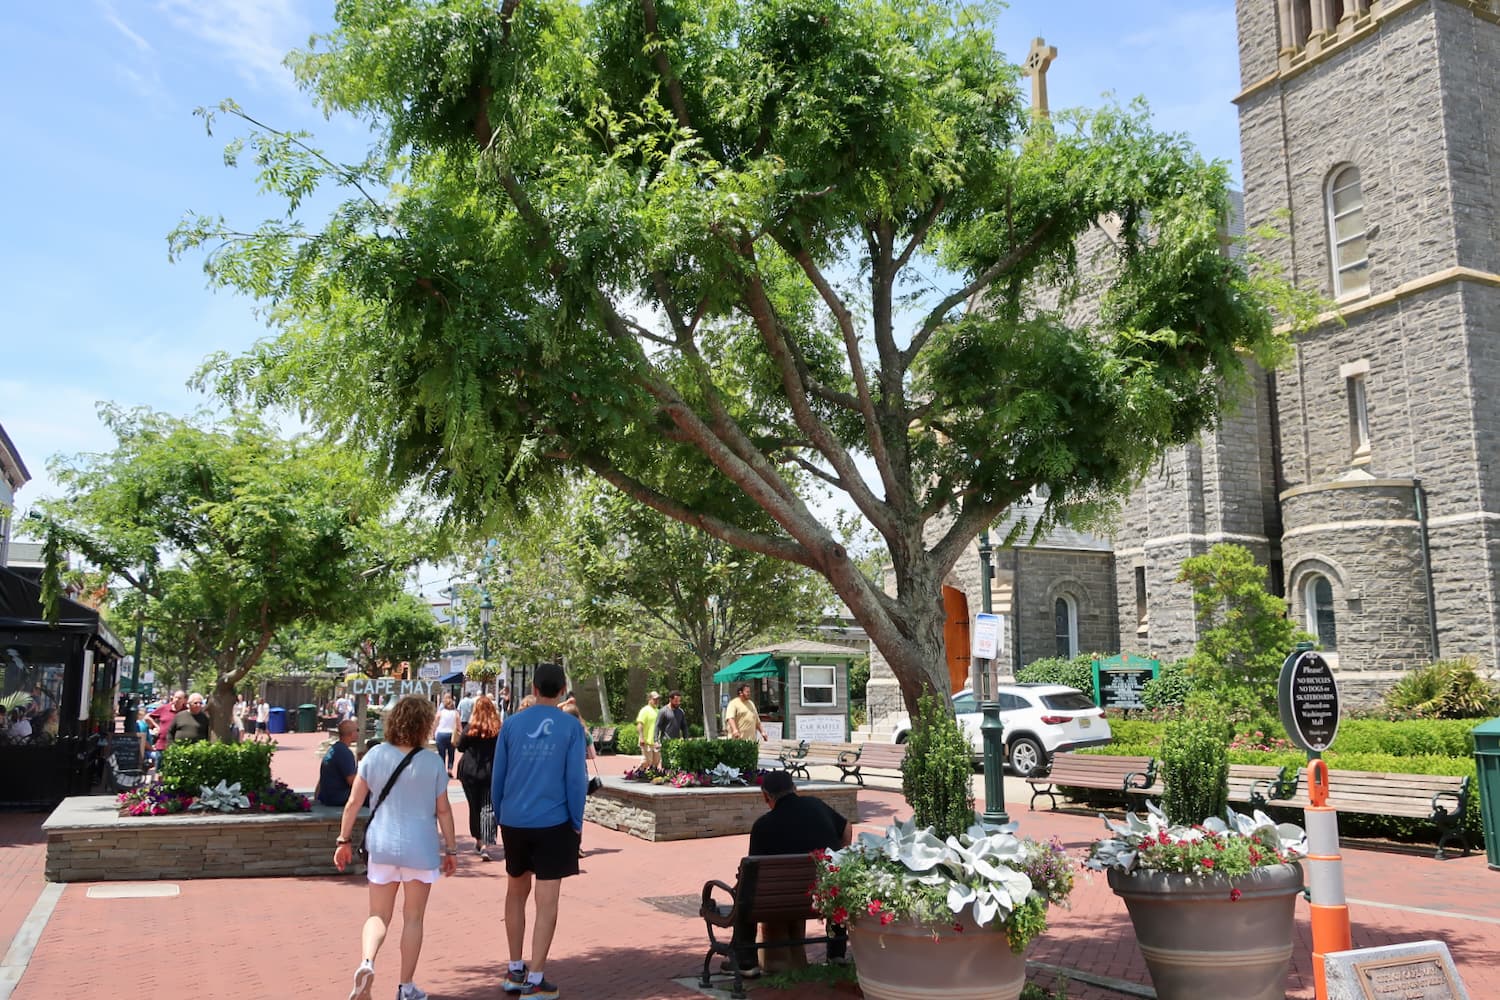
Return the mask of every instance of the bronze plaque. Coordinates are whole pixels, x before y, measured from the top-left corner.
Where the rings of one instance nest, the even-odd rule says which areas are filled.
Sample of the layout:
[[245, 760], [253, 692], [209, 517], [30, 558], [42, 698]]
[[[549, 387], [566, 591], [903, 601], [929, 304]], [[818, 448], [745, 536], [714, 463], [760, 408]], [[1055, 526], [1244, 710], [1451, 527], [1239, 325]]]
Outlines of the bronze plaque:
[[1417, 954], [1397, 958], [1354, 963], [1353, 968], [1367, 1000], [1453, 1000], [1464, 995], [1454, 981], [1443, 955], [1435, 953]]

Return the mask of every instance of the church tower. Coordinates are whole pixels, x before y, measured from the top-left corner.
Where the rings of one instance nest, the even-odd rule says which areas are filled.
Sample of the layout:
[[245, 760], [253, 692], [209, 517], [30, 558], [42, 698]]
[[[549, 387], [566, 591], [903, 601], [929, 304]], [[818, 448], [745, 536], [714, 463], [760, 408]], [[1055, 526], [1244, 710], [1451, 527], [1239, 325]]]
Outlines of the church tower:
[[1485, 668], [1496, 666], [1500, 607], [1500, 178], [1500, 0], [1236, 0], [1243, 90], [1238, 96], [1247, 223], [1276, 225], [1286, 236], [1270, 249], [1296, 285], [1318, 289], [1336, 306], [1317, 328], [1299, 337], [1295, 360], [1272, 378], [1281, 570], [1293, 615], [1337, 657], [1341, 680], [1369, 698], [1406, 669], [1439, 657], [1475, 656]]

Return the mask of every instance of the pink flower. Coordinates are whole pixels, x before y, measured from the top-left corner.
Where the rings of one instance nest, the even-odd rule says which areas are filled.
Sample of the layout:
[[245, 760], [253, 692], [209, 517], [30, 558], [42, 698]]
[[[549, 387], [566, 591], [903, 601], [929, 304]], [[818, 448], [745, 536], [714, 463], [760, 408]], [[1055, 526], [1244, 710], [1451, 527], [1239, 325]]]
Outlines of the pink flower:
[[872, 916], [880, 914], [882, 907], [882, 903], [877, 899], [870, 902], [867, 907], [867, 912]]
[[837, 907], [833, 912], [832, 917], [833, 921], [838, 924], [846, 924], [848, 921], [848, 911], [843, 907]]
[[888, 911], [881, 913], [880, 922], [882, 926], [890, 924], [894, 919], [894, 914]]
[[1242, 893], [1238, 888], [1231, 888], [1229, 895], [1230, 901], [1238, 901], [1241, 897]]

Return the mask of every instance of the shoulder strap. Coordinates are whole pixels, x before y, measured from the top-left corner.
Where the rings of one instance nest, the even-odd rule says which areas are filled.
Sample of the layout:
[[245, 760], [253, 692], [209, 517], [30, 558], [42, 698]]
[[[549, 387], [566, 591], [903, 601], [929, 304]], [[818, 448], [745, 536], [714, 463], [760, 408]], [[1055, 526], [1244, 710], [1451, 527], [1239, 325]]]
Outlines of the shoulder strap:
[[382, 790], [375, 803], [371, 808], [369, 820], [371, 820], [380, 806], [385, 800], [396, 780], [409, 763], [424, 749], [419, 746], [412, 749], [397, 766]]

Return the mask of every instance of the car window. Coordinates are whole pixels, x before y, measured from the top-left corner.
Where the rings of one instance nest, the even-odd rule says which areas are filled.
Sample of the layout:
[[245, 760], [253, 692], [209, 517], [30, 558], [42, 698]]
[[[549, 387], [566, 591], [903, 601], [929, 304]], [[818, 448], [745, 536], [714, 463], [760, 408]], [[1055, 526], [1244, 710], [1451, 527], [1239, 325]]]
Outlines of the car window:
[[953, 706], [955, 714], [974, 713], [979, 711], [977, 700], [971, 695], [961, 695], [953, 699]]
[[1006, 693], [999, 693], [998, 698], [999, 704], [1001, 711], [1017, 711], [1029, 707], [1028, 703], [1018, 695]]
[[1093, 701], [1087, 695], [1077, 691], [1041, 695], [1041, 700], [1044, 706], [1051, 709], [1072, 711], [1092, 709], [1096, 707]]

